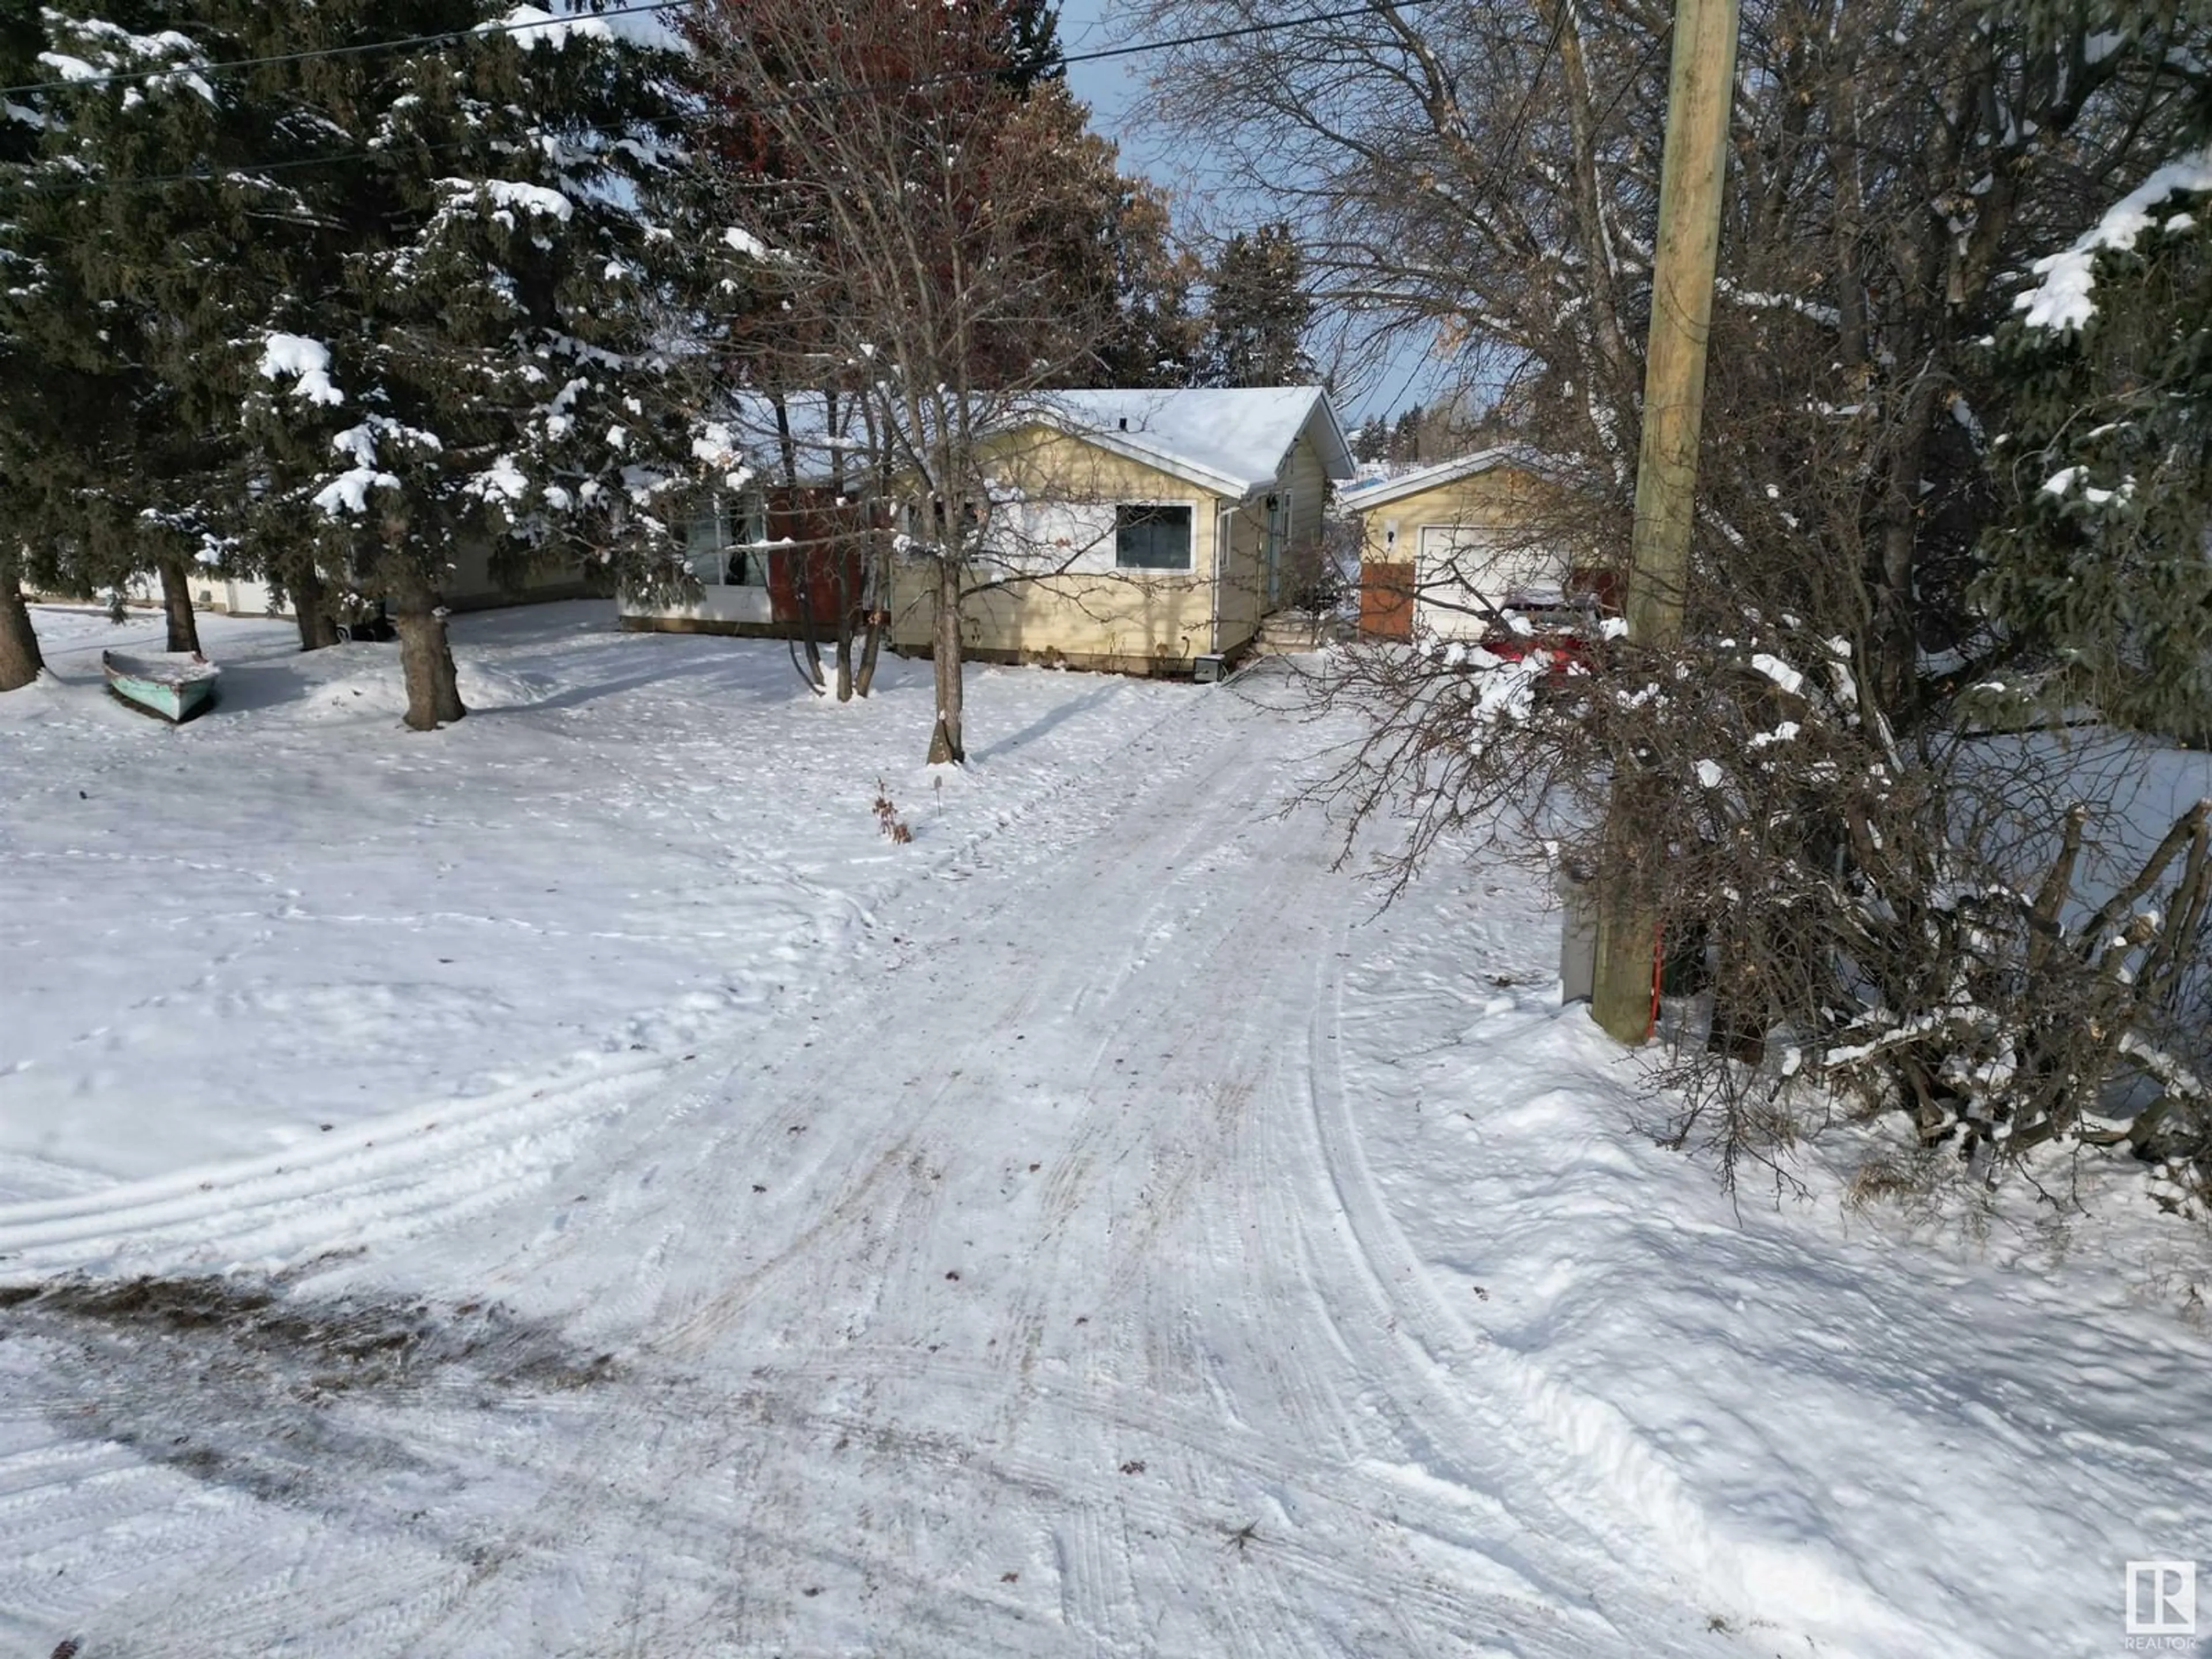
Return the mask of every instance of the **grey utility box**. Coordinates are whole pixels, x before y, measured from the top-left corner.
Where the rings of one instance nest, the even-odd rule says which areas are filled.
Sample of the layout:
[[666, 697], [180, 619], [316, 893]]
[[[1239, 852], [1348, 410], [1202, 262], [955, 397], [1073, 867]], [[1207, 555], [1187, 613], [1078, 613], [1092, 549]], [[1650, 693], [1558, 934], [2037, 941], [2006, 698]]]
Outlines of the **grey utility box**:
[[1563, 861], [1555, 875], [1555, 890], [1562, 903], [1560, 971], [1563, 1004], [1589, 1000], [1594, 994], [1597, 931], [1596, 897], [1589, 871]]
[[1224, 678], [1228, 672], [1225, 655], [1216, 653], [1198, 654], [1193, 660], [1194, 681], [1201, 684], [1217, 683]]

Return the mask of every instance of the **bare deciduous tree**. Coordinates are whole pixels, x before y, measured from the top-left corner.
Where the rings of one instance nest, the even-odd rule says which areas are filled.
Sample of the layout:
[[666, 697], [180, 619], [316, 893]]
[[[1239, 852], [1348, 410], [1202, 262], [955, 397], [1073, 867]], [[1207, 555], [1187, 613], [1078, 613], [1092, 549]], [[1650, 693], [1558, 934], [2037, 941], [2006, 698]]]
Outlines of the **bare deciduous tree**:
[[[843, 486], [885, 500], [899, 555], [927, 569], [937, 698], [928, 757], [935, 763], [964, 759], [962, 608], [992, 518], [991, 450], [1045, 389], [1084, 377], [1112, 320], [1111, 261], [1066, 258], [1068, 229], [1098, 218], [1101, 147], [1082, 132], [1082, 112], [1054, 82], [1023, 86], [1015, 33], [999, 9], [871, 0], [832, 9], [728, 1], [703, 9], [693, 28], [719, 101], [705, 125], [730, 215], [755, 244], [761, 308], [732, 354], [740, 374], [765, 393], [842, 400], [853, 460]], [[881, 615], [885, 526], [865, 514], [853, 531], [870, 549], [861, 584]]]
[[[1728, 1145], [1753, 1146], [1784, 1079], [1736, 1062], [1778, 1033], [1795, 1065], [1912, 1112], [1923, 1136], [1985, 1151], [2082, 1134], [2100, 1109], [2146, 1091], [2160, 1103], [2123, 1138], [2162, 1158], [2207, 1124], [2185, 1024], [2172, 1018], [2202, 957], [2197, 820], [2146, 847], [2112, 801], [2083, 790], [2078, 757], [1985, 728], [1975, 690], [2021, 667], [2021, 638], [1981, 601], [1976, 547], [1990, 517], [1989, 459], [2005, 410], [1980, 343], [2010, 313], [2014, 278], [2185, 143], [2208, 27], [2194, 9], [2166, 9], [2105, 33], [2087, 12], [2048, 18], [1884, 0], [1756, 0], [1746, 5], [1685, 648], [1664, 655], [1617, 644], [1556, 696], [1519, 672], [1470, 673], [1466, 655], [1384, 647], [1354, 656], [1333, 692], [1364, 706], [1372, 735], [1338, 789], [1364, 815], [1413, 803], [1413, 858], [1459, 831], [1516, 824], [1648, 898], [1668, 931], [1677, 978], [1703, 979], [1717, 1000], [1720, 1057], [1687, 1061], [1692, 1103], [1721, 1102]], [[1352, 349], [1430, 342], [1553, 463], [1565, 507], [1526, 535], [1566, 566], [1619, 568], [1627, 545], [1664, 104], [1666, 11], [1625, 0], [1519, 8], [1464, 0], [1295, 27], [1276, 0], [1159, 0], [1151, 18], [1178, 32], [1281, 19], [1286, 27], [1188, 51], [1163, 84], [1165, 112], [1231, 144], [1246, 182], [1296, 209], [1316, 286]], [[2067, 851], [2069, 824], [2133, 848], [2128, 866], [2096, 872]], [[1610, 778], [1635, 773], [1654, 781], [1604, 811]]]

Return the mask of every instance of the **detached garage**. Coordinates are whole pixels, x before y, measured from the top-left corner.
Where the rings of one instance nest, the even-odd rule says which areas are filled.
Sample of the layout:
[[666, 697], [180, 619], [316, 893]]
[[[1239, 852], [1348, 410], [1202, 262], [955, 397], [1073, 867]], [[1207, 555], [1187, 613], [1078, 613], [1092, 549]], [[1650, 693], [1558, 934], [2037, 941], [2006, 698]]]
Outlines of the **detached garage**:
[[1358, 515], [1361, 526], [1361, 629], [1373, 638], [1477, 637], [1510, 593], [1565, 587], [1570, 576], [1565, 553], [1545, 544], [1541, 526], [1547, 489], [1527, 452], [1498, 447], [1361, 485], [1341, 495], [1341, 506]]

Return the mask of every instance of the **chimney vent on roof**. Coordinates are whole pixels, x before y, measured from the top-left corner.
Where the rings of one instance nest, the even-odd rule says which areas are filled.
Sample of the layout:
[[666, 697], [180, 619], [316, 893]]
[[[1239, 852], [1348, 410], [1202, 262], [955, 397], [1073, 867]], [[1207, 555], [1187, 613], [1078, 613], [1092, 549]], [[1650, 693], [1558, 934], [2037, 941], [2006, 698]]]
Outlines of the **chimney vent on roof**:
[[1125, 432], [1128, 429], [1128, 421], [1127, 416], [1118, 417], [1118, 427], [1121, 431]]

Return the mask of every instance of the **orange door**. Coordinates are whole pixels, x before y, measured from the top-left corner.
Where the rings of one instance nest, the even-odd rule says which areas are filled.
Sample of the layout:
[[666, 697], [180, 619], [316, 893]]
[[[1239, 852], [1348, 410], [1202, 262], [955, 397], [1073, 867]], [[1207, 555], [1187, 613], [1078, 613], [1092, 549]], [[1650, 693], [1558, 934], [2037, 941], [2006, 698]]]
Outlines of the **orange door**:
[[1382, 563], [1365, 562], [1361, 569], [1360, 632], [1366, 637], [1401, 640], [1410, 638], [1414, 611], [1414, 567], [1410, 563]]

